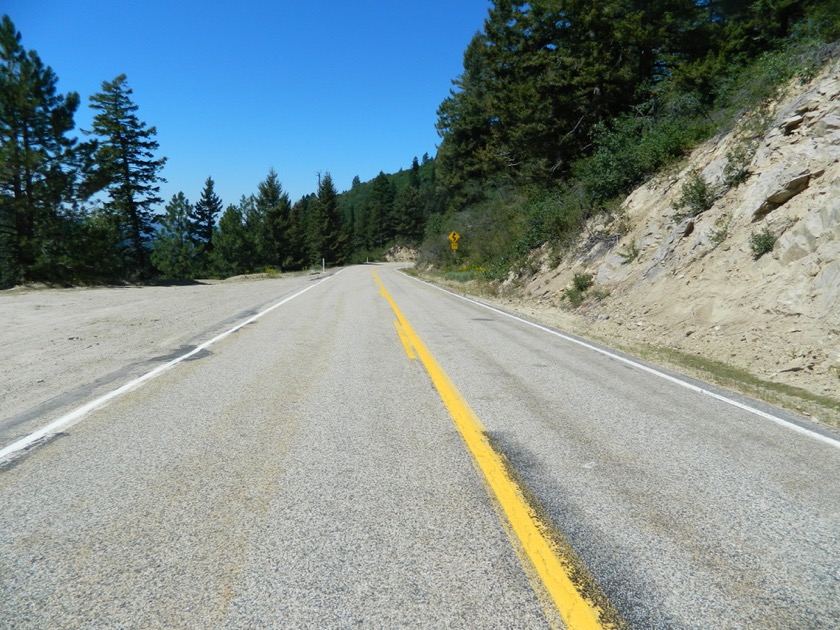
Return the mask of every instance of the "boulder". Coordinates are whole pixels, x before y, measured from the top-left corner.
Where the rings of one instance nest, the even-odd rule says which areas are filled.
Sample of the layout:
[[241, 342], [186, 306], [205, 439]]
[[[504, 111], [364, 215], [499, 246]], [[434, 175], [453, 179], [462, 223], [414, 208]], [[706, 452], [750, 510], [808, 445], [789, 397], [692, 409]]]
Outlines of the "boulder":
[[801, 125], [804, 120], [804, 115], [798, 114], [784, 119], [780, 125], [785, 135], [789, 135]]
[[753, 222], [761, 220], [768, 214], [805, 190], [809, 185], [812, 175], [808, 169], [793, 173], [778, 173], [782, 176], [775, 181], [767, 182], [766, 189], [770, 191], [757, 208], [753, 211], [752, 218]]

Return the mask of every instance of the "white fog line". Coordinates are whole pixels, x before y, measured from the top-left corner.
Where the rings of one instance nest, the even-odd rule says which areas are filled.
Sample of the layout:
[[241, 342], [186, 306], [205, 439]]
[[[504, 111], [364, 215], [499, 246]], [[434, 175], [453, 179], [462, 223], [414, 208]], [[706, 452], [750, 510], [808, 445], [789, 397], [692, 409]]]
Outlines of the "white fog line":
[[36, 431], [20, 439], [0, 450], [0, 461], [22, 451], [45, 437], [68, 427], [92, 411], [102, 406], [108, 402], [136, 388], [185, 360], [204, 350], [269, 313], [313, 289], [344, 270], [341, 270], [331, 275], [286, 298], [222, 333], [203, 343], [192, 350], [166, 363], [161, 365], [137, 378], [59, 418]]
[[462, 300], [528, 325], [555, 336], [636, 368], [690, 390], [710, 397], [773, 422], [791, 430], [834, 447], [840, 449], [840, 440], [811, 430], [779, 417], [670, 375], [651, 367], [596, 346], [547, 327], [507, 312], [407, 274], [402, 274], [407, 277]]

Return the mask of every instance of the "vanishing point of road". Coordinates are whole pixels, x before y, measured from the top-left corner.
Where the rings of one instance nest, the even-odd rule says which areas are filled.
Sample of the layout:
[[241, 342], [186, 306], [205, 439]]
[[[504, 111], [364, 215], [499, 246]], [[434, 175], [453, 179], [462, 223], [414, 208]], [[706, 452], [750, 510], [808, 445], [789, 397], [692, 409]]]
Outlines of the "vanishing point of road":
[[325, 276], [284, 279], [273, 302], [183, 353], [75, 401], [66, 399], [43, 412], [0, 415], [0, 628], [605, 628], [837, 628], [840, 624], [840, 447], [837, 436], [802, 419], [658, 369], [418, 281], [391, 265], [350, 267]]

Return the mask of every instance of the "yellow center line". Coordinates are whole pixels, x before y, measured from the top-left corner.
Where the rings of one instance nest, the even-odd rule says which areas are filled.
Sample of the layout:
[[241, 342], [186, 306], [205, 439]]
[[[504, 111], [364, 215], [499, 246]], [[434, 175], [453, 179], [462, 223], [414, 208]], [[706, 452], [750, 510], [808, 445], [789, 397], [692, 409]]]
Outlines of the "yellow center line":
[[401, 331], [422, 362], [468, 448], [507, 520], [510, 528], [568, 629], [575, 630], [622, 627], [624, 623], [603, 595], [561, 534], [537, 514], [531, 494], [513, 478], [507, 459], [493, 448], [479, 419], [407, 321], [373, 269], [373, 276], [380, 289], [380, 293], [389, 303], [397, 319], [397, 331]]
[[394, 325], [399, 338], [409, 359], [414, 360], [417, 358], [407, 334], [398, 319], [394, 319]]

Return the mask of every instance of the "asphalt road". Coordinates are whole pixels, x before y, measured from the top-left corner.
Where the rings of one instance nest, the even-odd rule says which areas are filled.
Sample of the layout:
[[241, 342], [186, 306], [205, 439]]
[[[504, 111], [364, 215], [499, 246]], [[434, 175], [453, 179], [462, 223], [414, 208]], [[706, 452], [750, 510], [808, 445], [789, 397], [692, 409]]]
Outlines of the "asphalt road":
[[[541, 628], [556, 624], [558, 615], [530, 571], [421, 360], [410, 359], [394, 325], [394, 314], [367, 266], [344, 270], [81, 418], [25, 452], [9, 456], [0, 474], [0, 628], [393, 628]], [[392, 267], [377, 267], [383, 286], [487, 430], [486, 434], [631, 628], [836, 628], [840, 619], [840, 446], [774, 421], [406, 277]]]

